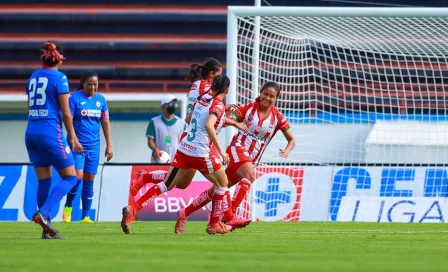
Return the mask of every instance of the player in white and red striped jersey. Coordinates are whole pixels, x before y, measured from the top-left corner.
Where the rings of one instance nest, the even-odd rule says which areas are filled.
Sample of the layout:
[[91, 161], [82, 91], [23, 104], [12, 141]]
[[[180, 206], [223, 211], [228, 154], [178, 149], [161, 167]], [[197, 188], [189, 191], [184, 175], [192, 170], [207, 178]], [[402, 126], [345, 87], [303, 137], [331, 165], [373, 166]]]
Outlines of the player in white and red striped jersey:
[[[220, 62], [213, 58], [207, 58], [203, 65], [197, 64], [191, 64], [188, 76], [184, 79], [191, 82], [192, 84], [188, 97], [187, 117], [189, 115], [193, 108], [194, 103], [196, 102], [197, 98], [211, 91], [211, 85], [214, 78], [222, 73], [222, 66]], [[131, 193], [134, 197], [144, 185], [148, 183], [154, 183], [156, 184], [160, 182], [159, 176], [154, 179], [152, 174], [142, 170], [137, 176], [135, 180], [132, 181], [131, 186]], [[231, 125], [243, 130], [247, 130], [247, 126], [243, 123], [239, 123], [227, 117], [225, 125]], [[165, 184], [168, 188], [172, 184], [172, 180], [170, 179], [165, 182]]]
[[[190, 115], [191, 120], [182, 138], [179, 146], [168, 173], [168, 177], [172, 179], [172, 183], [178, 187], [185, 188], [189, 185], [197, 169], [215, 185], [214, 193], [212, 197], [212, 215], [206, 230], [209, 234], [221, 233], [223, 234], [235, 228], [245, 227], [251, 220], [240, 220], [236, 219], [232, 220], [225, 226], [220, 223], [220, 220], [226, 207], [232, 204], [228, 192], [228, 181], [221, 163], [220, 155], [223, 159], [224, 165], [228, 163], [229, 157], [220, 146], [217, 139], [217, 135], [225, 121], [225, 107], [222, 101], [227, 94], [230, 83], [228, 77], [220, 75], [214, 78], [212, 89], [212, 94], [204, 94], [196, 103], [194, 110]], [[130, 226], [136, 213], [145, 206], [148, 200], [150, 201], [157, 196], [174, 188], [173, 186], [166, 187], [165, 183], [159, 183], [150, 189], [132, 205], [123, 208], [123, 218], [121, 224], [123, 231], [128, 234], [130, 231]]]
[[222, 73], [222, 67], [221, 63], [217, 60], [213, 58], [207, 58], [203, 65], [197, 64], [191, 64], [189, 74], [185, 79], [192, 82], [192, 86], [188, 95], [187, 116], [193, 110], [193, 106], [199, 97], [205, 94], [210, 92], [211, 86], [214, 78]]
[[[226, 170], [226, 174], [229, 180], [229, 186], [237, 184], [231, 206], [233, 210], [224, 214], [225, 220], [227, 220], [226, 216], [235, 216], [236, 210], [250, 189], [251, 184], [255, 181], [255, 168], [258, 164], [267, 146], [278, 130], [282, 131], [288, 143], [285, 149], [280, 149], [280, 157], [287, 158], [290, 152], [295, 147], [295, 141], [288, 122], [285, 117], [274, 105], [280, 93], [280, 89], [277, 83], [273, 82], [268, 82], [262, 88], [260, 97], [255, 102], [236, 107], [231, 111], [237, 121], [244, 121], [248, 127], [249, 131], [238, 130], [231, 143], [226, 151], [230, 158], [230, 162]], [[176, 233], [184, 233], [184, 226], [189, 215], [201, 208], [210, 202], [210, 197], [213, 187], [201, 193], [188, 207], [179, 211], [175, 229]]]

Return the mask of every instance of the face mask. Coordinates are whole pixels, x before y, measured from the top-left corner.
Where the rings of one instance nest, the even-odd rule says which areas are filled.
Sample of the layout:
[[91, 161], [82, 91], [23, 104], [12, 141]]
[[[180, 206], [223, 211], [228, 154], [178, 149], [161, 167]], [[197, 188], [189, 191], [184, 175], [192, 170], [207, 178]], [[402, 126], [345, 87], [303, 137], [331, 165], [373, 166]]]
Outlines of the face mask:
[[174, 106], [176, 105], [172, 103], [168, 105], [166, 111], [167, 109], [167, 113], [169, 114], [171, 114], [175, 113], [176, 106]]

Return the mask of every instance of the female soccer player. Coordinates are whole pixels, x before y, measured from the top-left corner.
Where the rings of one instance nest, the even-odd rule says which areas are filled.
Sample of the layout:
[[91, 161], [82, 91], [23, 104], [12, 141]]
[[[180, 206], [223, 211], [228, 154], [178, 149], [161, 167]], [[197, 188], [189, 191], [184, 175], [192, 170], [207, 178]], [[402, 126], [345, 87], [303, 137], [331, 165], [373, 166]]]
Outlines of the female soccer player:
[[[79, 143], [75, 134], [69, 104], [69, 87], [67, 77], [58, 70], [64, 58], [61, 47], [50, 41], [43, 44], [41, 56], [43, 67], [35, 71], [28, 80], [26, 88], [29, 112], [28, 123], [25, 134], [25, 142], [30, 160], [33, 164], [38, 179], [37, 202], [39, 210], [33, 215], [33, 221], [43, 228], [42, 239], [61, 238], [51, 224], [50, 215], [53, 209], [76, 183], [76, 175], [73, 158], [71, 153]], [[51, 183], [52, 171], [51, 166], [55, 167], [62, 179], [49, 194]], [[68, 144], [62, 130], [61, 118], [62, 118], [70, 138]]]
[[[192, 83], [190, 91], [188, 95], [187, 117], [193, 109], [193, 105], [197, 100], [199, 96], [201, 96], [210, 91], [210, 88], [214, 78], [222, 73], [222, 67], [221, 63], [217, 60], [213, 58], [207, 58], [203, 65], [195, 63], [190, 66], [190, 70], [188, 76], [184, 79]], [[135, 196], [138, 192], [145, 184], [150, 183], [158, 183], [160, 182], [159, 178], [154, 179], [152, 174], [143, 170], [137, 174], [137, 178], [131, 182], [130, 192], [132, 196]], [[155, 176], [160, 178], [160, 175]]]
[[189, 74], [185, 79], [193, 83], [190, 90], [188, 97], [187, 116], [193, 110], [193, 106], [199, 97], [210, 91], [211, 86], [214, 78], [222, 73], [222, 67], [221, 63], [217, 60], [213, 58], [207, 58], [203, 65], [197, 64], [192, 64], [190, 69]]
[[[248, 126], [249, 132], [239, 130], [233, 139], [226, 151], [230, 158], [230, 163], [225, 172], [226, 172], [230, 186], [237, 184], [231, 205], [233, 210], [225, 215], [233, 217], [238, 207], [250, 189], [251, 184], [255, 181], [255, 168], [258, 164], [265, 149], [278, 130], [282, 131], [288, 143], [285, 149], [280, 149], [280, 157], [287, 158], [290, 152], [295, 147], [295, 141], [288, 122], [283, 115], [274, 105], [280, 94], [280, 89], [278, 84], [274, 82], [268, 82], [262, 88], [260, 97], [256, 99], [255, 103], [246, 104], [236, 108], [233, 113], [237, 121], [244, 121]], [[179, 210], [178, 217], [175, 228], [175, 232], [179, 234], [184, 233], [184, 226], [189, 215], [201, 208], [210, 202], [210, 197], [214, 191], [213, 187], [199, 195], [189, 206], [184, 209]]]
[[66, 201], [62, 217], [64, 222], [71, 222], [72, 202], [76, 195], [79, 186], [82, 181], [82, 192], [81, 196], [82, 204], [82, 218], [81, 223], [93, 223], [90, 217], [90, 211], [94, 195], [93, 186], [93, 182], [98, 168], [100, 157], [100, 123], [106, 140], [106, 147], [105, 154], [107, 161], [111, 160], [113, 156], [113, 152], [108, 107], [104, 96], [98, 93], [98, 74], [92, 70], [88, 70], [82, 76], [78, 90], [71, 94], [69, 99], [71, 112], [73, 116], [73, 122], [76, 135], [80, 143], [73, 154], [77, 178], [77, 182], [67, 195]]
[[[184, 79], [191, 82], [192, 86], [188, 96], [188, 101], [187, 116], [192, 112], [193, 106], [199, 97], [210, 92], [211, 88], [210, 88], [214, 78], [222, 73], [222, 66], [220, 62], [213, 58], [207, 58], [203, 65], [199, 64], [192, 64], [188, 76]], [[148, 173], [145, 171], [141, 171], [136, 178], [131, 183], [130, 191], [132, 196], [135, 196], [144, 185], [148, 183], [160, 183], [159, 179], [154, 179], [152, 174]], [[246, 125], [242, 122], [236, 122], [232, 119], [226, 118], [225, 126], [229, 125], [234, 126], [238, 129], [245, 131], [248, 131]], [[169, 179], [165, 184], [168, 188], [172, 183], [172, 179]], [[193, 170], [191, 173], [192, 177], [188, 176], [187, 181], [190, 177], [192, 179], [194, 175]], [[159, 178], [159, 175], [155, 176]]]
[[159, 183], [153, 187], [132, 206], [127, 206], [123, 208], [123, 218], [121, 224], [123, 231], [128, 234], [130, 231], [130, 226], [136, 213], [145, 206], [148, 200], [151, 200], [161, 194], [174, 188], [174, 184], [178, 187], [185, 188], [189, 185], [197, 169], [215, 185], [214, 193], [212, 197], [212, 215], [206, 230], [208, 234], [225, 233], [234, 228], [243, 227], [250, 223], [250, 220], [229, 220], [228, 225], [224, 227], [219, 221], [222, 216], [224, 202], [224, 196], [228, 190], [227, 189], [228, 182], [224, 170], [221, 165], [221, 160], [219, 156], [221, 155], [224, 165], [228, 163], [229, 158], [219, 144], [217, 139], [217, 135], [225, 121], [224, 106], [222, 101], [227, 94], [230, 83], [228, 77], [220, 75], [214, 78], [212, 89], [212, 94], [206, 93], [197, 101], [194, 110], [188, 117], [192, 120], [187, 120], [188, 126], [185, 132], [168, 173], [168, 179], [172, 178], [172, 184], [168, 187], [163, 183]]

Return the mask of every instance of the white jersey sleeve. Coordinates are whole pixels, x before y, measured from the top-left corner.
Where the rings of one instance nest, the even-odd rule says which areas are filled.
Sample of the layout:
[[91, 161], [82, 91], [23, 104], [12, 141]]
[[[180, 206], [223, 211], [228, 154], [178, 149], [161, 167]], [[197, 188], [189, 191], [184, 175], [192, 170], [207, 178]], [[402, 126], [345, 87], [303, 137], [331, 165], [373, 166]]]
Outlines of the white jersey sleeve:
[[193, 83], [191, 87], [190, 91], [188, 95], [187, 116], [193, 109], [194, 103], [197, 101], [198, 97], [210, 91], [210, 86], [206, 80], [198, 80]]

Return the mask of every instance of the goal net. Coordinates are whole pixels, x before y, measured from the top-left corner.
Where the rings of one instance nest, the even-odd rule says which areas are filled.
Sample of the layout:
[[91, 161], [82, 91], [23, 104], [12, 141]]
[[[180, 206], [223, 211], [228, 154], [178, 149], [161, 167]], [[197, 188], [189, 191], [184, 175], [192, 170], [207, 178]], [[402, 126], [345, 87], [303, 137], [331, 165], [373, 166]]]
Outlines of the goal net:
[[[448, 14], [446, 10], [427, 9], [363, 8], [332, 8], [230, 7], [228, 19], [228, 49], [227, 70], [232, 82], [231, 88], [235, 91], [234, 102], [240, 104], [252, 102], [259, 95], [262, 85], [270, 80], [281, 84], [282, 91], [276, 105], [289, 121], [297, 144], [287, 160], [279, 159], [278, 150], [287, 146], [282, 133], [277, 134], [264, 154], [262, 161], [265, 165], [257, 168], [257, 180], [247, 201], [240, 209], [240, 214], [257, 220], [268, 221], [284, 220], [295, 221], [300, 220], [303, 205], [323, 205], [329, 221], [335, 220], [338, 214], [342, 198], [359, 195], [359, 190], [367, 183], [358, 182], [368, 174], [373, 184], [364, 196], [379, 196], [388, 190], [384, 175], [395, 175], [391, 179], [404, 181], [413, 179], [415, 175], [400, 167], [446, 164], [448, 159], [448, 129], [445, 85], [448, 80]], [[325, 188], [326, 200], [317, 200], [302, 194], [305, 176], [306, 183], [321, 182], [319, 178], [327, 168], [308, 172], [308, 166], [329, 166], [329, 192]], [[359, 166], [365, 167], [399, 167], [393, 171], [383, 171], [377, 175], [357, 170]], [[410, 187], [405, 190], [395, 190], [391, 193], [395, 197], [409, 196]], [[346, 180], [359, 181], [352, 184]]]

